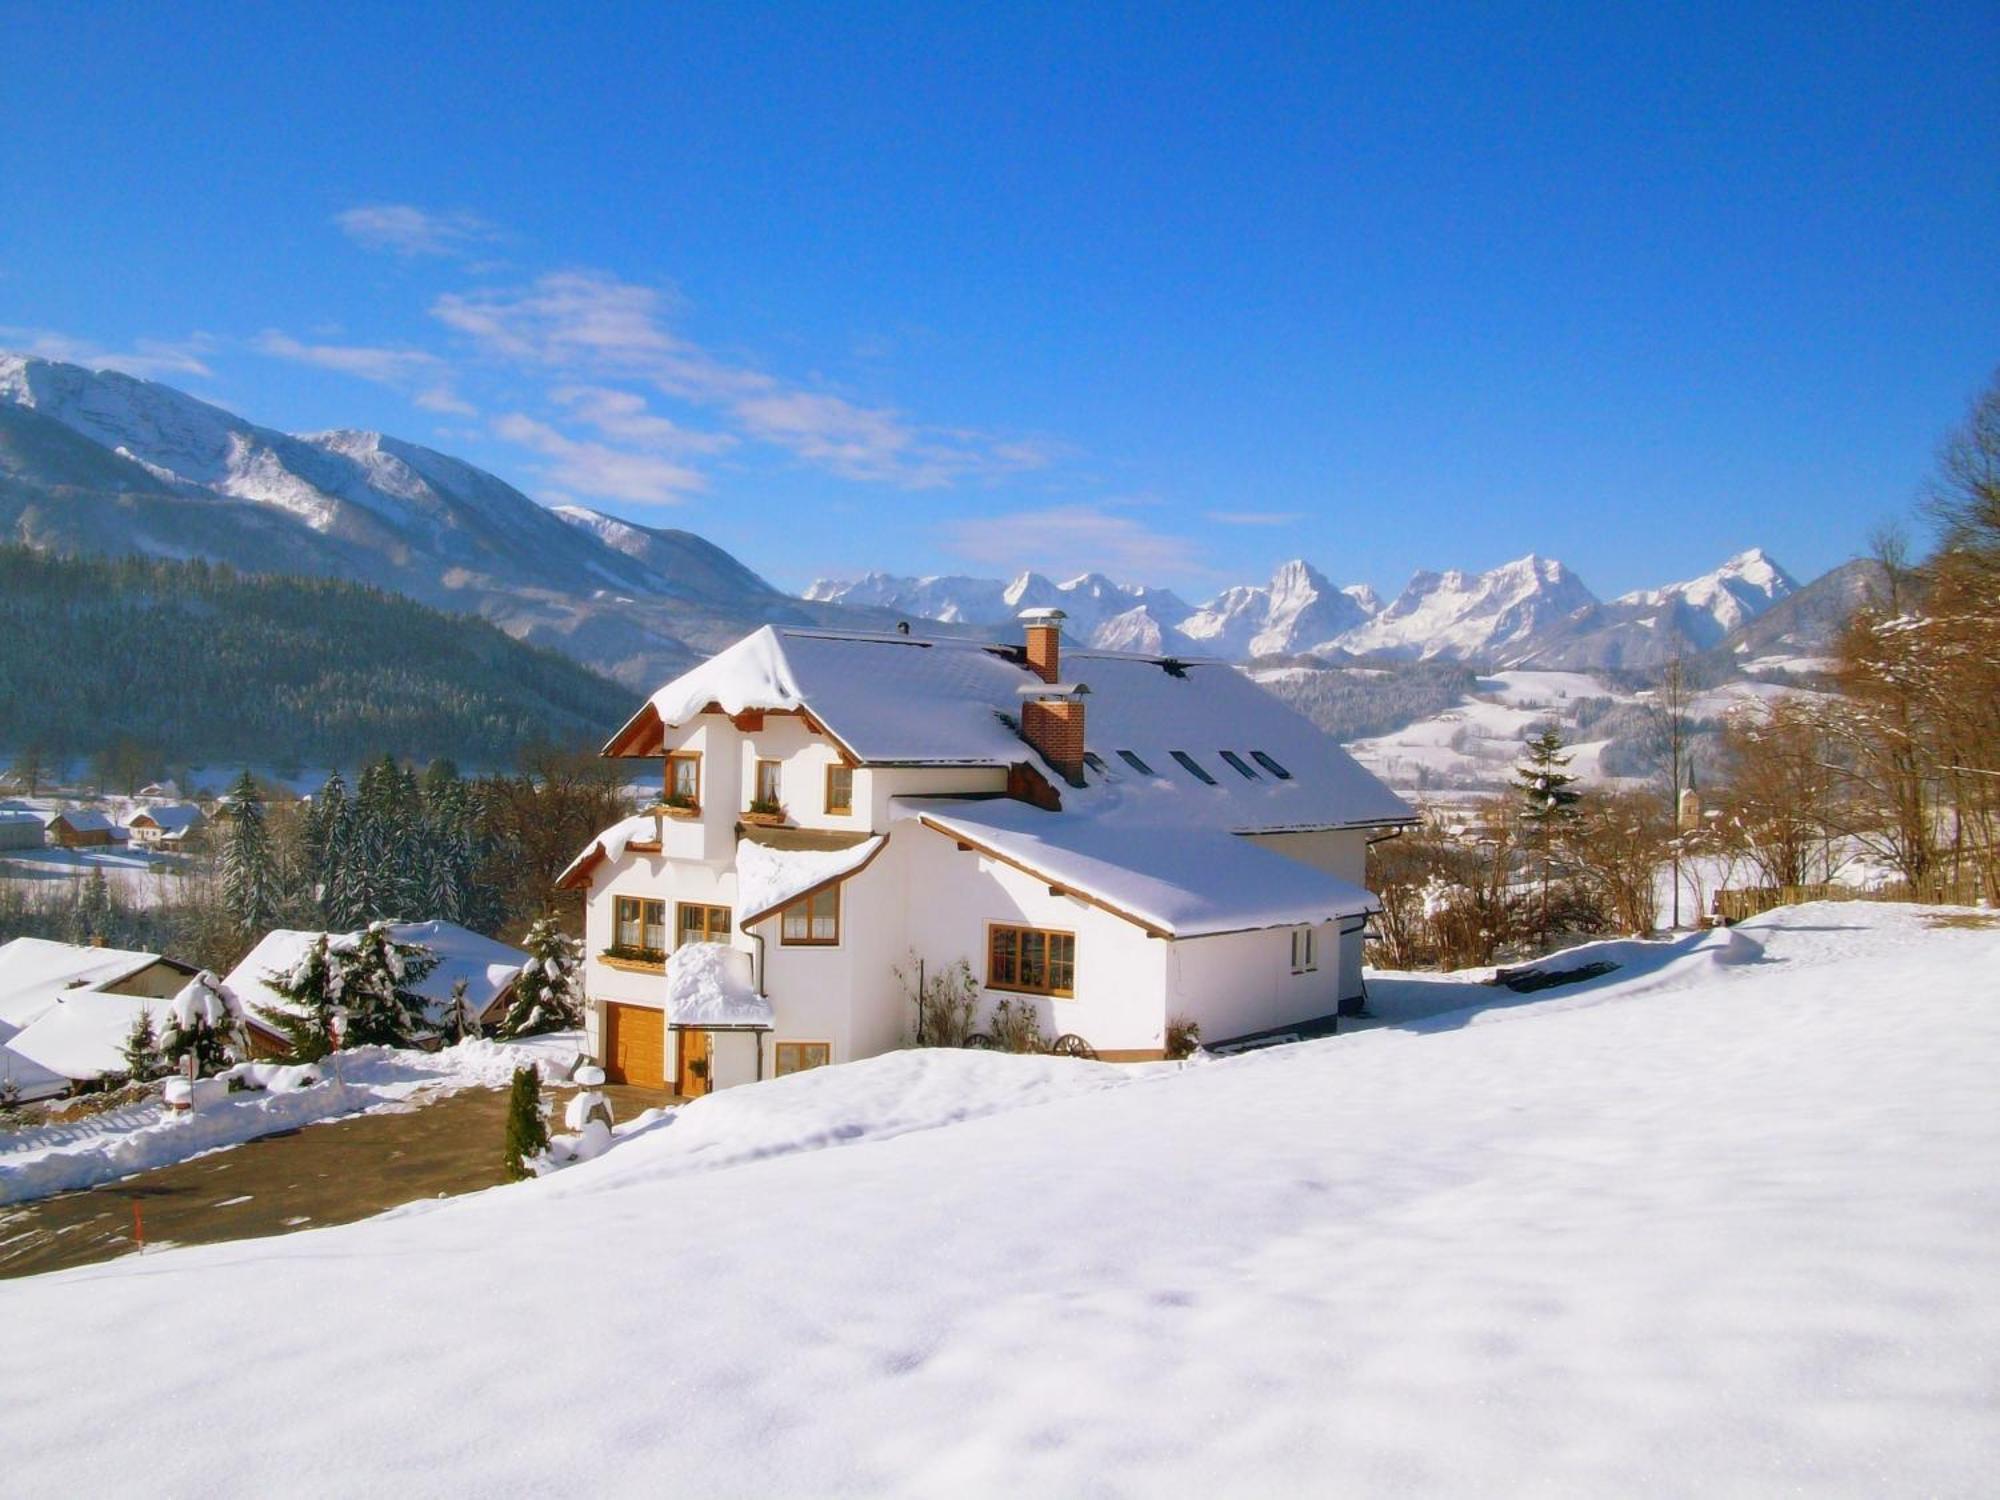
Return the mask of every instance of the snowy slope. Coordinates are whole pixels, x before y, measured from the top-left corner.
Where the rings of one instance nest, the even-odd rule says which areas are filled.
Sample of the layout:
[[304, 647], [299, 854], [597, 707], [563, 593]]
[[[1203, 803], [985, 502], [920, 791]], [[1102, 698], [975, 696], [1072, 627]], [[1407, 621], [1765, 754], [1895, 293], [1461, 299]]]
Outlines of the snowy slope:
[[[2000, 1455], [1991, 1352], [2000, 1338], [2000, 1188], [1989, 1168], [2000, 1133], [2000, 1012], [1991, 1003], [2000, 931], [1928, 931], [1911, 908], [1798, 907], [1704, 942], [1626, 948], [1637, 966], [1536, 1002], [1442, 976], [1381, 983], [1409, 1024], [1173, 1071], [964, 1054], [903, 1054], [711, 1096], [594, 1162], [524, 1185], [286, 1238], [172, 1251], [12, 1284], [5, 1295], [9, 1342], [45, 1357], [0, 1362], [11, 1479], [21, 1492], [658, 1493], [745, 1495], [1982, 1494]], [[242, 1413], [268, 1410], [280, 1391], [283, 1415], [243, 1441]], [[1500, 1008], [1451, 1016], [1457, 998]]]

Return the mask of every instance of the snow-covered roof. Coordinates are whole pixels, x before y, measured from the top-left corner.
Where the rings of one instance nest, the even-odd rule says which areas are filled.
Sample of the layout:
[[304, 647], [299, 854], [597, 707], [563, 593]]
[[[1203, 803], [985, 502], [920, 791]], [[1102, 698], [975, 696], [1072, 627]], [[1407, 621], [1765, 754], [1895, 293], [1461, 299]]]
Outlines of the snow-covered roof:
[[115, 825], [103, 811], [85, 808], [67, 808], [59, 811], [50, 819], [51, 825], [59, 821], [75, 831], [112, 831]]
[[872, 861], [888, 839], [885, 834], [830, 848], [784, 848], [746, 837], [738, 844], [736, 860], [739, 924], [745, 927], [772, 914], [806, 894], [852, 876]]
[[684, 943], [672, 952], [666, 964], [666, 1013], [669, 1024], [698, 1027], [770, 1027], [775, 1023], [774, 1011], [768, 1000], [757, 994], [748, 977], [749, 955], [719, 943]]
[[32, 822], [40, 826], [43, 821], [39, 815], [29, 809], [24, 809], [0, 807], [0, 823], [16, 824]]
[[620, 859], [629, 847], [638, 844], [654, 844], [660, 831], [656, 815], [642, 814], [626, 818], [598, 835], [575, 857], [556, 879], [555, 887], [561, 889], [580, 883], [600, 861]]
[[[1155, 791], [1159, 818], [1232, 830], [1369, 826], [1413, 821], [1411, 808], [1312, 723], [1226, 663], [1078, 649], [1064, 652], [1061, 665], [1068, 688], [1088, 687], [1085, 727], [1087, 790]], [[683, 724], [712, 707], [734, 715], [754, 710], [807, 712], [843, 748], [864, 764], [1004, 767], [1035, 758], [1015, 729], [1023, 686], [1039, 686], [1019, 649], [953, 639], [764, 627], [663, 687], [606, 748], [616, 752], [656, 753], [657, 727]], [[1174, 752], [1190, 757], [1204, 775], [1188, 770]]]
[[204, 821], [204, 814], [195, 805], [182, 803], [143, 808], [131, 815], [127, 821], [127, 827], [136, 827], [144, 823], [157, 827], [167, 833], [183, 833]]
[[79, 988], [63, 993], [49, 1009], [9, 1040], [7, 1045], [21, 1057], [66, 1079], [83, 1080], [125, 1070], [124, 1045], [141, 1012], [151, 1012], [158, 1029], [169, 1002], [157, 997], [113, 993], [91, 988]]
[[1379, 910], [1381, 904], [1363, 888], [1227, 832], [1162, 823], [1053, 813], [1007, 798], [898, 798], [895, 810], [1167, 937], [1183, 938], [1273, 927], [1315, 924]]
[[[507, 993], [529, 955], [451, 922], [391, 923], [390, 934], [398, 942], [423, 946], [439, 958], [439, 964], [415, 989], [427, 999], [430, 1020], [440, 1020], [456, 980], [467, 980], [467, 999], [482, 1017]], [[267, 934], [226, 977], [226, 982], [251, 1013], [286, 1009], [286, 1003], [268, 982], [296, 967], [321, 932], [278, 928]], [[335, 948], [354, 946], [359, 934], [328, 934]]]
[[157, 954], [23, 937], [0, 944], [0, 1024], [18, 1028], [28, 1024], [49, 1008], [62, 993], [74, 987], [102, 987], [131, 976], [161, 961]]

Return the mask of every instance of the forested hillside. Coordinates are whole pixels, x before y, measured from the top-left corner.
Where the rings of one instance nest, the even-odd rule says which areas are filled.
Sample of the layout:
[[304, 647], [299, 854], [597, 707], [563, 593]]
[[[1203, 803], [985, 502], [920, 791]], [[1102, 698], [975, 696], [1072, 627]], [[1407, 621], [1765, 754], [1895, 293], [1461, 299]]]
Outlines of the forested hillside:
[[595, 743], [630, 712], [632, 692], [552, 651], [523, 645], [484, 621], [442, 613], [376, 589], [328, 579], [248, 575], [205, 563], [51, 557], [23, 547], [0, 547], [0, 750], [36, 749], [55, 757], [86, 755], [123, 740], [167, 762], [347, 764], [381, 753], [424, 760], [441, 755], [486, 764], [508, 761], [524, 745], [550, 741]]

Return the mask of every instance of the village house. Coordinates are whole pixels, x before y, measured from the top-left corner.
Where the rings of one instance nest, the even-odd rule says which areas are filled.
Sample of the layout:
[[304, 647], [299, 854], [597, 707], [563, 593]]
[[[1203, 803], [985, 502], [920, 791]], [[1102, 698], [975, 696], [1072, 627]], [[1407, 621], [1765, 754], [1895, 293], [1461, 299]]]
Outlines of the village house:
[[1029, 611], [1023, 644], [765, 627], [657, 691], [603, 752], [659, 765], [660, 805], [599, 835], [559, 877], [585, 897], [589, 1042], [615, 1078], [683, 1093], [886, 1052], [915, 1034], [914, 981], [964, 960], [983, 989], [981, 1019], [1002, 999], [1033, 1008], [1045, 1036], [1114, 1060], [1161, 1057], [1170, 1022], [1187, 1020], [1212, 1044], [1323, 1020], [1362, 1002], [1362, 931], [1379, 905], [1364, 887], [1367, 844], [1414, 821], [1412, 809], [1303, 717], [1223, 663], [1063, 648], [1061, 611]]
[[41, 849], [45, 845], [46, 827], [40, 815], [29, 809], [0, 807], [0, 851], [31, 849]]
[[48, 838], [57, 846], [68, 849], [107, 846], [117, 840], [118, 828], [107, 814], [96, 809], [68, 808], [57, 813], [47, 824]]
[[26, 1099], [60, 1095], [70, 1087], [121, 1070], [123, 1044], [142, 1010], [157, 1015], [197, 972], [194, 966], [158, 954], [24, 937], [0, 944], [0, 1089]]
[[207, 821], [201, 810], [192, 804], [176, 803], [141, 808], [128, 818], [125, 825], [133, 841], [145, 847], [172, 850], [183, 848], [198, 838]]

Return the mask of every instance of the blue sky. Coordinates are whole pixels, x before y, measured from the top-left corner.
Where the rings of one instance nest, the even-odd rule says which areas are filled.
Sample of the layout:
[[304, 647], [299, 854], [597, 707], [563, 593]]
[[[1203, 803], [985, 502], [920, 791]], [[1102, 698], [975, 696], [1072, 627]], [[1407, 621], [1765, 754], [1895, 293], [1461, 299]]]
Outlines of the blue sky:
[[0, 345], [124, 365], [281, 427], [372, 426], [464, 455], [531, 492], [707, 534], [783, 585], [854, 571], [1105, 571], [1202, 596], [1302, 554], [1345, 581], [1396, 588], [1414, 567], [1486, 567], [1532, 550], [1566, 559], [1602, 594], [1696, 573], [1755, 543], [1805, 577], [1860, 551], [1877, 522], [1906, 515], [1938, 441], [2000, 361], [2000, 9], [1968, 6], [814, 7], [212, 6], [4, 6], [0, 80], [10, 138], [0, 157]]

